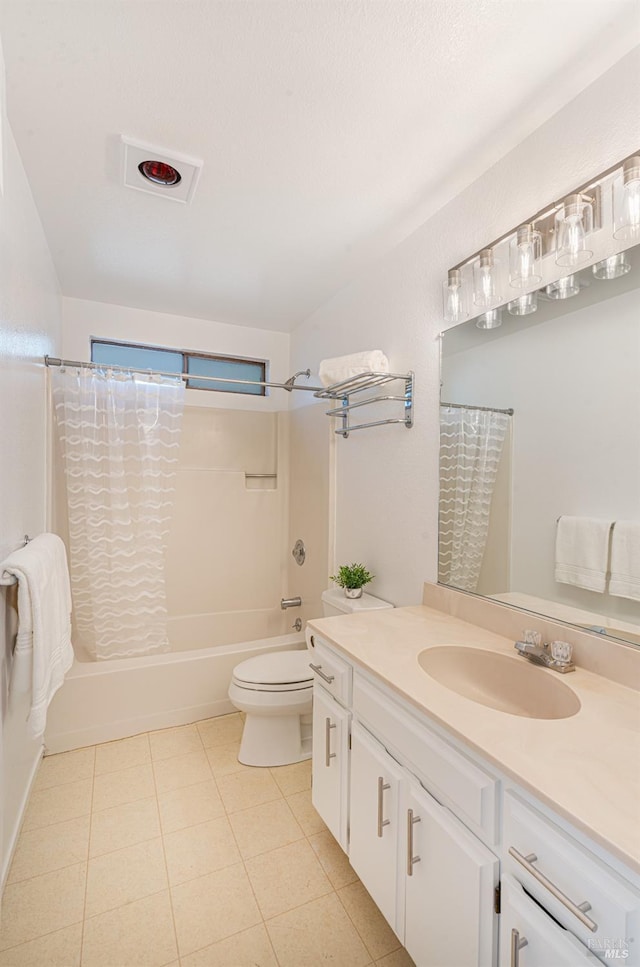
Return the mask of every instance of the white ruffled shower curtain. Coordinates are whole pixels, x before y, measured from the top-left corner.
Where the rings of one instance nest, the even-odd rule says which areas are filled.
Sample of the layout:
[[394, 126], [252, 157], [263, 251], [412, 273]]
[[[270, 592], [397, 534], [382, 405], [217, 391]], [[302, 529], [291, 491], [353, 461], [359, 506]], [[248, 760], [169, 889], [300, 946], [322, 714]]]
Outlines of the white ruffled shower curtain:
[[182, 379], [82, 368], [63, 368], [51, 372], [53, 405], [65, 469], [70, 542], [70, 563], [75, 629], [80, 645], [97, 660], [169, 651], [164, 563], [184, 405], [185, 388]]
[[492, 497], [505, 438], [510, 419], [508, 414], [477, 409], [472, 407], [456, 408], [442, 405], [440, 409], [440, 492], [439, 515], [439, 583], [474, 592], [478, 584], [488, 533]]

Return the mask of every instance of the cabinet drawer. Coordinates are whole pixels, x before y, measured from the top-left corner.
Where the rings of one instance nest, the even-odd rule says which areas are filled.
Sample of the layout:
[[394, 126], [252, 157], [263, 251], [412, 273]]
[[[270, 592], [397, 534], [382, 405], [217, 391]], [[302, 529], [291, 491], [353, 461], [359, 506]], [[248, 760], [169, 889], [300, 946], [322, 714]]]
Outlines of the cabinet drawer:
[[308, 643], [310, 651], [310, 666], [313, 671], [314, 679], [340, 703], [346, 706], [351, 704], [352, 684], [352, 666], [338, 656], [317, 634], [308, 634]]
[[[504, 797], [504, 835], [505, 869], [564, 926], [593, 950], [604, 950], [603, 943], [615, 940], [623, 943], [638, 937], [640, 906], [640, 894], [614, 871], [565, 832], [509, 790]], [[625, 961], [628, 965], [640, 963], [640, 945], [636, 939], [631, 945]]]
[[353, 712], [376, 735], [391, 752], [395, 751], [429, 791], [447, 806], [486, 843], [493, 844], [497, 841], [497, 785], [495, 779], [422, 724], [414, 719], [374, 686], [356, 673], [353, 688]]

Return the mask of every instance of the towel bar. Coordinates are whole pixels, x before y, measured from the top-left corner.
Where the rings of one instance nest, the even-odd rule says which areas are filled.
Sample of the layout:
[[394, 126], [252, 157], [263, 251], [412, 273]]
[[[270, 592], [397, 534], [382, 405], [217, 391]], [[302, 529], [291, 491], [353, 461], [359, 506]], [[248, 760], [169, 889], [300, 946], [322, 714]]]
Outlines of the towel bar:
[[[0, 569], [0, 586], [13, 586], [17, 584], [17, 578], [13, 575], [6, 575], [6, 576], [2, 573], [2, 569]], [[23, 547], [30, 542], [29, 536], [25, 534], [24, 536]]]

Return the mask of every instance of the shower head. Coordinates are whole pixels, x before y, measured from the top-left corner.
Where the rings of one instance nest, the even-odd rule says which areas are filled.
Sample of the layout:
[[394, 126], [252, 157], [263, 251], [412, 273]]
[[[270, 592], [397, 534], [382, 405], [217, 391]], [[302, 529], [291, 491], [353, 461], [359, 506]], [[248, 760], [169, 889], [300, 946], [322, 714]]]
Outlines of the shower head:
[[282, 387], [288, 392], [291, 392], [295, 385], [295, 381], [298, 376], [304, 376], [309, 378], [310, 374], [310, 369], [305, 370], [296, 372], [293, 376], [286, 380]]

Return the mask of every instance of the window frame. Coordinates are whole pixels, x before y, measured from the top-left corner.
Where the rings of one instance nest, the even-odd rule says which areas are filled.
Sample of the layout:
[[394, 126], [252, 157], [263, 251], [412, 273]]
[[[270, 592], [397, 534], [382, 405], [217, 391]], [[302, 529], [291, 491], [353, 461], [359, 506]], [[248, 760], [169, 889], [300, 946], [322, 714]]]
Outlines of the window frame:
[[[96, 366], [108, 368], [109, 364], [94, 361], [94, 345], [104, 345], [125, 348], [138, 349], [170, 354], [179, 354], [182, 358], [182, 371], [170, 375], [179, 375], [184, 378], [186, 389], [197, 391], [215, 392], [256, 397], [266, 397], [268, 393], [268, 387], [259, 384], [267, 382], [267, 371], [269, 360], [235, 356], [150, 344], [143, 344], [122, 340], [90, 336], [90, 350], [91, 360]], [[254, 382], [246, 379], [246, 385], [255, 385], [260, 392], [253, 391], [249, 392], [243, 389], [223, 389], [213, 386], [191, 386], [190, 381], [195, 380], [202, 380], [204, 375], [197, 375], [189, 372], [188, 365], [189, 358], [197, 358], [221, 362], [244, 364], [251, 364], [260, 367], [261, 379]], [[226, 377], [210, 377], [214, 379], [223, 379]], [[140, 367], [140, 372], [146, 372], [145, 368]], [[245, 384], [238, 382], [239, 386]]]

